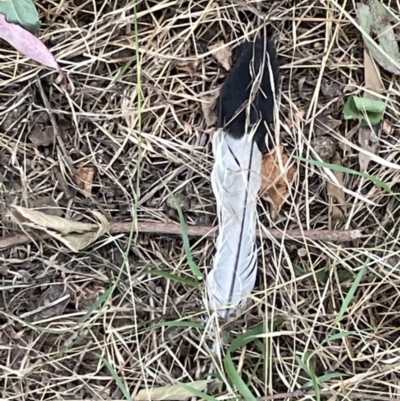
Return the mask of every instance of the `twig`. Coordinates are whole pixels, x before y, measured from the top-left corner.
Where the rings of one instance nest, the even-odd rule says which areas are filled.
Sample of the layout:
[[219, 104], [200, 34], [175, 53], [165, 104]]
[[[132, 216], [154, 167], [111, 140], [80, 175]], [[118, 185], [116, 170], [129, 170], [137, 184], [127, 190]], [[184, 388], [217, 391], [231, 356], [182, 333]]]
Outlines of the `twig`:
[[[361, 392], [353, 391], [346, 392], [342, 394], [338, 391], [326, 389], [322, 389], [320, 394], [341, 396], [347, 399], [351, 398], [366, 399], [372, 399], [380, 401], [398, 401], [398, 398], [394, 397], [384, 396], [376, 394], [366, 393]], [[285, 393], [280, 393], [268, 396], [256, 398], [260, 401], [265, 401], [280, 400], [288, 398], [295, 398], [315, 396], [316, 392], [312, 390], [308, 391], [298, 390], [297, 391]]]
[[[306, 239], [316, 241], [347, 242], [352, 241], [361, 237], [361, 230], [302, 230], [298, 229], [282, 231], [275, 229], [269, 229], [268, 234], [259, 230], [257, 235], [261, 238], [267, 239], [271, 236], [277, 239]], [[172, 235], [182, 235], [182, 228], [179, 224], [175, 223], [147, 222], [139, 222], [136, 231], [140, 233], [165, 234]], [[4, 249], [23, 244], [28, 243], [35, 239], [44, 239], [50, 237], [42, 233], [40, 236], [32, 234], [30, 236], [23, 234], [18, 234], [14, 236], [0, 239], [0, 249]], [[199, 225], [195, 226], [187, 226], [187, 235], [194, 237], [214, 237], [216, 233], [217, 228], [206, 226]], [[132, 222], [111, 222], [110, 234], [115, 234], [128, 233], [132, 228]]]

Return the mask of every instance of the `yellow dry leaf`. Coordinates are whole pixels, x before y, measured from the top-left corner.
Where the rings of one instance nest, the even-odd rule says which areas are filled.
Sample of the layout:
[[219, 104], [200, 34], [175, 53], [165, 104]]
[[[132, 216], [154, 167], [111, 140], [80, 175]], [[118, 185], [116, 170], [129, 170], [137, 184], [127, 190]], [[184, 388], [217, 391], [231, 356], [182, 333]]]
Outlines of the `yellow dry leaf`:
[[82, 189], [85, 195], [85, 196], [90, 197], [92, 192], [93, 180], [95, 172], [95, 168], [93, 167], [78, 167], [75, 172], [75, 176], [77, 185]]
[[[344, 191], [339, 187], [332, 183], [328, 181], [327, 184], [327, 195], [335, 199], [338, 205], [332, 205], [331, 214], [333, 221], [343, 221], [347, 213], [346, 203]], [[335, 170], [332, 171], [338, 181], [339, 185], [343, 185], [343, 172]], [[339, 153], [336, 151], [332, 161], [333, 164], [342, 165], [342, 161]]]
[[[262, 166], [262, 173], [261, 196], [270, 203], [273, 207], [271, 215], [273, 218], [277, 216], [282, 206], [289, 196], [290, 190], [289, 192], [290, 187], [297, 175], [297, 168], [289, 162], [289, 158], [284, 151], [284, 147], [280, 144], [278, 156], [276, 149], [263, 157]], [[280, 157], [282, 163], [280, 163]]]
[[[183, 387], [179, 385], [167, 385], [169, 386], [158, 387], [152, 388], [148, 390], [144, 389], [140, 390], [138, 394], [135, 396], [135, 400], [141, 401], [156, 400], [164, 401], [167, 400], [174, 400], [179, 401], [188, 399], [189, 397], [193, 397], [193, 393]], [[187, 385], [199, 391], [205, 391], [208, 387], [214, 380], [210, 379], [208, 380], [201, 380], [189, 383]]]
[[230, 47], [226, 46], [224, 46], [224, 42], [223, 41], [219, 41], [215, 43], [215, 44], [208, 47], [218, 62], [228, 71], [231, 69], [232, 60], [231, 59], [232, 55], [232, 51]]
[[110, 224], [106, 218], [97, 211], [92, 211], [92, 214], [99, 220], [99, 224], [79, 222], [53, 215], [48, 215], [39, 211], [14, 205], [12, 207], [14, 216], [21, 225], [44, 231], [50, 236], [61, 242], [74, 252], [78, 252], [91, 244], [104, 234], [109, 231]]

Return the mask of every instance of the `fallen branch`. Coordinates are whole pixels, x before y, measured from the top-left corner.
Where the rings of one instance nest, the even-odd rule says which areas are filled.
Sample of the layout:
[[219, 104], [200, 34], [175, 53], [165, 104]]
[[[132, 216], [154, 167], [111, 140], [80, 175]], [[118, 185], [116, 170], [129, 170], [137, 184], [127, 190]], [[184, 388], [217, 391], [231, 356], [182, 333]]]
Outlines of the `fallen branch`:
[[[361, 237], [361, 230], [304, 230], [298, 229], [282, 231], [275, 229], [271, 229], [264, 232], [260, 230], [257, 232], [259, 237], [266, 239], [273, 237], [277, 239], [306, 239], [314, 241], [347, 242], [355, 240]], [[136, 231], [140, 233], [178, 235], [182, 235], [182, 228], [179, 224], [175, 223], [147, 222], [139, 222]], [[0, 249], [4, 249], [19, 245], [44, 239], [49, 237], [47, 235], [30, 233], [30, 235], [20, 234], [13, 236], [0, 239]], [[187, 226], [186, 229], [188, 236], [195, 237], [214, 237], [218, 228], [207, 226], [195, 225], [197, 226]], [[109, 232], [114, 235], [116, 234], [129, 233], [132, 228], [132, 222], [113, 222]]]

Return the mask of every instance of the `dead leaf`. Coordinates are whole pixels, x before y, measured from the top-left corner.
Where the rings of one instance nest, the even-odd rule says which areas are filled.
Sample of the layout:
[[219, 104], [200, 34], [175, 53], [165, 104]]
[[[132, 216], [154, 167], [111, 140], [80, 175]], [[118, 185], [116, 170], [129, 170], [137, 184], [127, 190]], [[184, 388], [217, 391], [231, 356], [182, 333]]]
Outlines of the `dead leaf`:
[[186, 72], [187, 72], [192, 76], [196, 73], [200, 64], [200, 62], [199, 60], [189, 61], [183, 60], [185, 61], [179, 61], [175, 63], [175, 67], [179, 70]]
[[230, 47], [226, 46], [224, 46], [224, 42], [223, 41], [219, 41], [215, 43], [215, 44], [208, 47], [211, 52], [218, 62], [228, 71], [231, 69], [232, 63], [232, 51]]
[[85, 167], [81, 166], [83, 167], [78, 167], [75, 172], [75, 177], [77, 185], [82, 189], [85, 195], [85, 196], [90, 197], [91, 195], [93, 184], [93, 180], [95, 172], [95, 168], [93, 167]]
[[[381, 79], [380, 72], [366, 48], [364, 48], [364, 64], [365, 84], [365, 88], [369, 90], [369, 91], [364, 91], [364, 97], [373, 99], [377, 99], [379, 97], [370, 92], [380, 93], [384, 88]], [[374, 154], [378, 151], [379, 142], [376, 140], [379, 138], [381, 129], [381, 123], [376, 126], [372, 127], [364, 126], [359, 127], [358, 136], [359, 143], [362, 148]], [[360, 152], [359, 157], [360, 171], [363, 172], [367, 170], [370, 161], [370, 157], [362, 152]]]
[[4, 15], [0, 14], [0, 37], [6, 41], [17, 50], [26, 56], [48, 67], [60, 70], [60, 68], [54, 57], [47, 47], [34, 35], [19, 25], [7, 22]]
[[[395, 34], [386, 9], [379, 0], [371, 0], [369, 5], [358, 3], [357, 6], [357, 14], [361, 27], [365, 33], [363, 37], [365, 44], [376, 61], [385, 69], [393, 74], [400, 75], [400, 70], [399, 66], [400, 58], [400, 54]], [[379, 44], [375, 43], [370, 36], [372, 30], [378, 38]], [[377, 49], [379, 46], [380, 50]]]
[[217, 117], [215, 110], [217, 100], [219, 95], [219, 91], [215, 94], [211, 96], [206, 96], [201, 99], [201, 105], [203, 113], [206, 123], [207, 126], [211, 126], [215, 124], [218, 118]]
[[48, 196], [42, 197], [34, 199], [31, 205], [31, 207], [37, 210], [39, 209], [44, 213], [48, 215], [51, 215], [62, 216], [63, 211], [62, 210], [54, 200], [52, 196], [50, 195]]
[[42, 295], [39, 300], [37, 308], [37, 313], [34, 314], [33, 320], [36, 321], [62, 315], [72, 296], [72, 291], [63, 285], [57, 284], [59, 285], [50, 285]]
[[323, 78], [321, 84], [321, 90], [324, 96], [332, 98], [341, 95], [341, 88], [340, 84], [333, 82], [326, 80], [328, 79]]
[[36, 146], [43, 146], [45, 147], [50, 145], [54, 143], [54, 133], [53, 128], [49, 126], [43, 129], [40, 128], [40, 125], [35, 125], [32, 131], [29, 135], [29, 138], [32, 143]]
[[36, 210], [26, 208], [14, 205], [12, 207], [14, 216], [21, 225], [44, 231], [50, 236], [61, 242], [74, 252], [78, 252], [91, 244], [104, 234], [109, 231], [110, 224], [106, 218], [97, 211], [92, 211], [92, 214], [101, 222], [97, 224], [79, 222], [68, 219], [46, 214]]
[[[151, 388], [150, 390], [144, 389], [140, 390], [138, 394], [135, 396], [135, 400], [142, 401], [155, 400], [159, 401], [170, 400], [178, 401], [187, 399], [194, 396], [194, 394], [182, 386], [178, 385], [169, 385], [167, 386]], [[201, 380], [189, 383], [187, 385], [199, 391], [204, 391], [216, 380], [210, 379], [208, 380]]]
[[[335, 199], [338, 205], [332, 205], [331, 214], [333, 221], [342, 221], [345, 219], [347, 212], [346, 204], [345, 195], [342, 189], [331, 182], [329, 180], [327, 183], [327, 195]], [[337, 170], [333, 170], [333, 173], [337, 180], [340, 185], [343, 185], [343, 172]], [[342, 161], [339, 153], [337, 151], [332, 161], [333, 164], [342, 165]]]
[[[262, 173], [261, 196], [272, 205], [273, 209], [271, 215], [274, 219], [279, 213], [282, 206], [289, 196], [289, 189], [297, 175], [297, 169], [295, 165], [290, 166], [289, 157], [284, 152], [284, 147], [280, 144], [279, 156], [277, 154], [276, 149], [263, 157], [262, 166]], [[282, 164], [283, 170], [282, 172], [279, 157], [282, 159]]]
[[341, 122], [343, 121], [334, 119], [331, 115], [321, 114], [315, 118], [314, 124], [314, 135], [317, 136], [324, 135], [328, 134], [333, 131], [337, 128], [343, 123]]

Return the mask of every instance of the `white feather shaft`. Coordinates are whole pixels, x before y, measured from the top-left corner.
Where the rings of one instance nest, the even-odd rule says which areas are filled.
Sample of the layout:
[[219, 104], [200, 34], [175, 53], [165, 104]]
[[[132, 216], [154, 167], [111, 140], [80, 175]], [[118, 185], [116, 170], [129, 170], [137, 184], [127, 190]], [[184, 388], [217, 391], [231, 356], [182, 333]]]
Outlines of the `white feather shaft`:
[[210, 306], [218, 311], [220, 317], [229, 318], [234, 308], [242, 306], [254, 287], [257, 271], [256, 226], [257, 215], [256, 210], [257, 196], [261, 183], [261, 169], [262, 155], [250, 135], [245, 135], [240, 139], [234, 139], [222, 130], [217, 130], [213, 136], [213, 152], [215, 161], [212, 173], [212, 187], [216, 199], [219, 229], [216, 245], [216, 253], [213, 260], [213, 267], [207, 278], [207, 287]]

